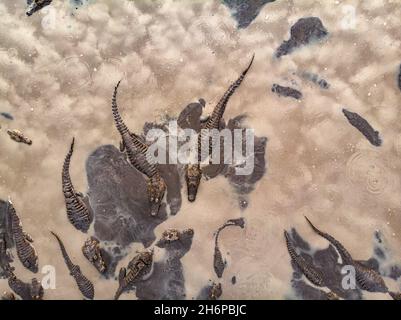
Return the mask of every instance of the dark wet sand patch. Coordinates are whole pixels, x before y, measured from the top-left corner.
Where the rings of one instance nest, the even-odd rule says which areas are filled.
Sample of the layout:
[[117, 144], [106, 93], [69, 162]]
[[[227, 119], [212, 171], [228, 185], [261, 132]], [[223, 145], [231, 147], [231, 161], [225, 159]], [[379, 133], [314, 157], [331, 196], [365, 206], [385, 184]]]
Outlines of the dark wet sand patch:
[[239, 28], [244, 28], [248, 27], [251, 23], [258, 15], [261, 10], [265, 4], [276, 1], [274, 0], [249, 0], [245, 1], [241, 0], [223, 0], [223, 3], [230, 8], [233, 16], [237, 22]]
[[297, 48], [320, 40], [324, 38], [328, 35], [328, 31], [324, 26], [321, 20], [317, 17], [308, 17], [299, 19], [291, 28], [290, 33], [290, 39], [282, 43], [276, 50], [275, 55], [278, 59], [282, 56], [290, 53]]
[[298, 90], [291, 87], [284, 86], [274, 83], [272, 86], [271, 91], [275, 93], [279, 96], [288, 97], [295, 98], [293, 99], [300, 100], [302, 97], [302, 93]]
[[358, 114], [354, 112], [348, 111], [347, 109], [343, 109], [343, 113], [346, 118], [350, 124], [363, 134], [369, 142], [373, 145], [378, 147], [382, 145], [382, 140], [379, 135], [379, 132], [374, 129], [369, 123], [369, 122]]
[[313, 83], [317, 85], [322, 89], [326, 89], [326, 90], [330, 88], [330, 84], [324, 79], [319, 76], [318, 74], [305, 71], [300, 73], [300, 77]]
[[6, 119], [10, 120], [14, 120], [14, 117], [9, 113], [5, 112], [1, 112], [0, 115]]

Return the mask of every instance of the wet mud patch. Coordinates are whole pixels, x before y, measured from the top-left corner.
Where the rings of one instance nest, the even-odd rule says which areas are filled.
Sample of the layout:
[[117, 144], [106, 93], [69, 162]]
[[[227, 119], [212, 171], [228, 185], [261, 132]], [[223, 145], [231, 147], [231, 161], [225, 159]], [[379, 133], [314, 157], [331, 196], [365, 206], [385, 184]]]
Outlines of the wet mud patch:
[[150, 216], [150, 206], [147, 196], [146, 181], [143, 175], [129, 164], [125, 158], [124, 154], [120, 153], [118, 149], [111, 145], [106, 145], [100, 147], [93, 152], [87, 160], [86, 167], [89, 190], [88, 194], [94, 214], [94, 228], [95, 236], [101, 241], [109, 241], [114, 243], [123, 248], [134, 242], [142, 243], [146, 248], [155, 241], [155, 236], [154, 231], [155, 227], [167, 219], [166, 206], [163, 202], [157, 217]]
[[290, 36], [289, 40], [284, 41], [277, 49], [275, 53], [275, 57], [279, 58], [284, 55], [290, 54], [292, 52], [296, 49], [305, 45], [322, 40], [328, 35], [328, 31], [324, 26], [321, 20], [317, 17], [307, 17], [299, 19], [291, 28], [290, 31]]
[[398, 82], [397, 80], [398, 87], [400, 90], [401, 92], [401, 65], [400, 63], [398, 77]]
[[226, 6], [230, 8], [232, 15], [237, 22], [239, 28], [244, 28], [248, 27], [251, 23], [258, 15], [264, 5], [276, 0], [249, 0], [245, 1], [241, 0], [223, 0], [223, 2]]
[[390, 278], [397, 281], [401, 278], [401, 268], [400, 261], [393, 258], [395, 256], [397, 256], [397, 253], [394, 254], [389, 248], [387, 244], [385, 239], [380, 231], [376, 231], [374, 235], [373, 248], [373, 254], [371, 258], [365, 262], [368, 266], [379, 272], [382, 276]]
[[301, 78], [311, 82], [320, 87], [321, 89], [325, 89], [326, 90], [330, 88], [330, 84], [323, 78], [318, 75], [318, 74], [305, 71], [303, 73], [302, 71], [299, 75]]

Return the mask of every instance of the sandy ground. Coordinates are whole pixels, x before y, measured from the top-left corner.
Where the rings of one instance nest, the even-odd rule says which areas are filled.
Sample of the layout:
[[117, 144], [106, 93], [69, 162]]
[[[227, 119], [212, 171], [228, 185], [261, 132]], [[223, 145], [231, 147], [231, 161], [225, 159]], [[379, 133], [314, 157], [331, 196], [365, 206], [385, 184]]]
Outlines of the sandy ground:
[[[227, 108], [226, 119], [245, 112], [248, 116], [246, 124], [255, 130], [256, 135], [267, 137], [267, 172], [251, 194], [249, 207], [241, 213], [236, 196], [227, 181], [222, 177], [203, 183], [195, 203], [188, 203], [184, 194], [181, 211], [156, 228], [157, 237], [168, 227], [195, 229], [195, 234], [191, 250], [182, 258], [188, 298], [195, 296], [209, 279], [216, 279], [213, 270], [213, 232], [228, 219], [242, 216], [247, 220], [245, 229], [229, 228], [220, 235], [221, 250], [230, 253], [223, 279], [223, 299], [247, 298], [280, 299], [291, 295], [291, 268], [282, 233], [285, 228], [296, 227], [299, 233], [317, 248], [327, 247], [327, 241], [314, 234], [302, 217], [306, 214], [320, 227], [342, 241], [356, 259], [368, 259], [372, 254], [372, 240], [375, 229], [381, 231], [392, 252], [394, 261], [400, 262], [401, 188], [400, 178], [401, 158], [400, 92], [396, 82], [400, 63], [401, 11], [398, 1], [278, 1], [266, 5], [248, 28], [238, 30], [228, 8], [217, 1], [139, 1], [136, 5], [131, 1], [97, 1], [75, 11], [67, 1], [57, 1], [45, 10], [29, 18], [25, 17], [25, 1], [3, 0], [0, 5], [0, 111], [12, 113], [15, 121], [0, 118], [0, 198], [11, 196], [25, 228], [34, 238], [41, 266], [52, 265], [56, 267], [57, 285], [55, 290], [46, 290], [45, 299], [82, 299], [61, 258], [57, 244], [50, 236], [49, 230], [57, 231], [64, 240], [72, 258], [95, 284], [97, 299], [110, 299], [118, 285], [114, 280], [102, 280], [79, 251], [86, 237], [67, 222], [61, 189], [61, 166], [72, 136], [76, 136], [76, 150], [72, 159], [71, 175], [77, 189], [86, 191], [85, 161], [88, 155], [101, 144], [118, 144], [118, 135], [113, 125], [110, 106], [113, 85], [122, 78], [119, 100], [124, 118], [133, 131], [140, 131], [145, 121], [159, 120], [166, 114], [176, 116], [183, 107], [201, 97], [207, 101], [206, 111], [210, 112], [231, 81], [235, 79], [254, 51], [256, 57], [252, 69]], [[318, 15], [329, 32], [327, 40], [320, 44], [306, 46], [278, 60], [273, 58], [274, 50], [288, 37], [291, 25], [300, 18]], [[341, 111], [344, 106], [367, 119], [383, 138], [383, 146], [374, 147], [346, 121]], [[292, 79], [304, 95], [301, 101], [280, 97], [269, 91], [273, 83], [290, 84]], [[330, 83], [330, 90], [324, 90], [292, 74], [303, 71], [315, 72]], [[34, 141], [31, 147], [10, 141], [6, 133], [7, 128], [20, 129]], [[24, 281], [33, 277], [16, 261], [16, 272]], [[350, 8], [355, 8], [355, 25], [349, 22]], [[7, 289], [6, 280], [0, 280], [0, 291]], [[373, 299], [388, 298], [381, 295], [365, 295]], [[237, 279], [236, 285], [230, 284], [233, 274]], [[391, 287], [398, 290], [401, 285], [394, 282]]]

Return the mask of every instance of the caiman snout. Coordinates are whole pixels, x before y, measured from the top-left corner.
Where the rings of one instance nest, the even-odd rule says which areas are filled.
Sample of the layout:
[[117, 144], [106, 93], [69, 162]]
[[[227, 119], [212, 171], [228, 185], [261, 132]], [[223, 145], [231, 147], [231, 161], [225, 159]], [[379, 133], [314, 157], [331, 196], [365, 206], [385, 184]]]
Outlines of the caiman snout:
[[163, 178], [158, 175], [149, 179], [147, 189], [150, 205], [150, 212], [151, 216], [156, 216], [158, 213], [165, 193], [166, 187], [166, 185], [163, 179]]
[[200, 168], [199, 165], [189, 165], [186, 169], [186, 181], [187, 187], [188, 201], [193, 202], [195, 201], [200, 181], [202, 173]]
[[197, 186], [193, 185], [188, 185], [188, 201], [193, 202], [196, 200], [197, 188]]
[[156, 216], [158, 213], [160, 207], [160, 203], [151, 203], [151, 207], [150, 212], [151, 216]]

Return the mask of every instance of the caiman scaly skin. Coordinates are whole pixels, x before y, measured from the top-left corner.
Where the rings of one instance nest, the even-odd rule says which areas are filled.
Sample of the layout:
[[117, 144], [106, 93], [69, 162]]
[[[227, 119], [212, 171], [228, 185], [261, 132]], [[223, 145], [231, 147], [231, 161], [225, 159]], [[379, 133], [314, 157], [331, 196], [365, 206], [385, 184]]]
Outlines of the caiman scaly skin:
[[21, 262], [26, 268], [34, 273], [38, 273], [38, 257], [35, 249], [32, 244], [33, 242], [32, 238], [26, 233], [23, 230], [21, 222], [12, 203], [10, 199], [8, 201], [8, 211], [10, 215], [11, 221], [11, 228], [13, 237], [15, 244], [18, 257]]
[[[209, 151], [210, 155], [212, 150], [212, 146], [210, 143], [210, 136], [206, 134], [204, 130], [201, 131], [198, 137], [198, 159], [197, 163], [186, 166], [186, 177], [188, 201], [192, 202], [195, 201], [196, 197], [202, 174], [202, 171], [200, 167], [200, 164], [202, 160], [202, 150], [206, 150], [201, 146], [209, 146], [205, 149]], [[218, 129], [224, 113], [225, 109], [230, 98], [242, 82], [250, 68], [252, 64], [254, 59], [254, 54], [248, 66], [242, 73], [238, 79], [234, 83], [233, 82], [215, 107], [211, 115], [204, 124], [202, 129], [209, 129], [207, 131], [214, 129]]]
[[18, 279], [13, 272], [10, 272], [8, 279], [8, 283], [10, 288], [18, 295], [24, 300], [43, 300], [44, 290], [40, 282], [36, 278], [32, 278], [31, 283], [26, 283]]
[[116, 99], [117, 99], [117, 93], [120, 82], [119, 81], [114, 90], [112, 101], [112, 111], [116, 127], [121, 137], [122, 141], [120, 146], [120, 150], [125, 152], [130, 163], [134, 167], [139, 171], [148, 177], [147, 186], [147, 191], [151, 209], [151, 215], [153, 216], [157, 215], [166, 190], [166, 185], [157, 168], [154, 162], [147, 156], [148, 146], [142, 141], [138, 135], [131, 133], [123, 121], [120, 115]]
[[321, 231], [315, 227], [309, 219], [305, 217], [309, 224], [316, 233], [321, 236], [327, 240], [336, 248], [340, 255], [342, 260], [343, 265], [349, 265], [354, 267], [356, 275], [356, 280], [361, 289], [371, 292], [381, 292], [385, 293], [389, 291], [383, 279], [378, 272], [361, 264], [353, 259], [350, 254], [340, 242], [330, 235]]
[[94, 237], [90, 237], [90, 238], [86, 240], [82, 248], [83, 255], [87, 258], [87, 259], [99, 272], [100, 273], [104, 273], [106, 270], [106, 264], [103, 258], [99, 243], [99, 240]]
[[135, 256], [129, 263], [127, 268], [121, 268], [119, 274], [119, 286], [115, 295], [114, 299], [118, 300], [121, 294], [125, 291], [130, 289], [134, 283], [142, 278], [150, 272], [152, 267], [153, 259], [153, 251], [144, 251]]
[[46, 6], [51, 4], [52, 0], [32, 0], [31, 3], [30, 7], [26, 13], [27, 16], [31, 16], [34, 13], [40, 10]]
[[88, 198], [83, 196], [81, 192], [76, 192], [72, 183], [69, 170], [70, 166], [71, 159], [73, 152], [75, 139], [73, 138], [69, 151], [66, 156], [64, 161], [62, 173], [62, 188], [66, 206], [66, 210], [68, 219], [73, 226], [77, 229], [85, 233], [87, 232], [93, 219], [93, 214], [90, 207], [89, 203]]
[[287, 231], [284, 231], [285, 241], [286, 239], [286, 245], [291, 258], [307, 279], [315, 285], [320, 287], [325, 285], [324, 284], [324, 283], [322, 275], [310, 264], [300, 255], [298, 254], [297, 253], [294, 247]]
[[74, 264], [71, 260], [67, 252], [63, 243], [57, 234], [51, 232], [58, 242], [63, 257], [71, 276], [74, 278], [80, 291], [85, 298], [92, 300], [94, 297], [94, 287], [91, 281], [86, 278], [82, 273], [79, 266]]
[[187, 188], [188, 200], [191, 202], [195, 201], [198, 189], [202, 175], [202, 171], [199, 163], [195, 164], [188, 164], [186, 167], [185, 177]]

